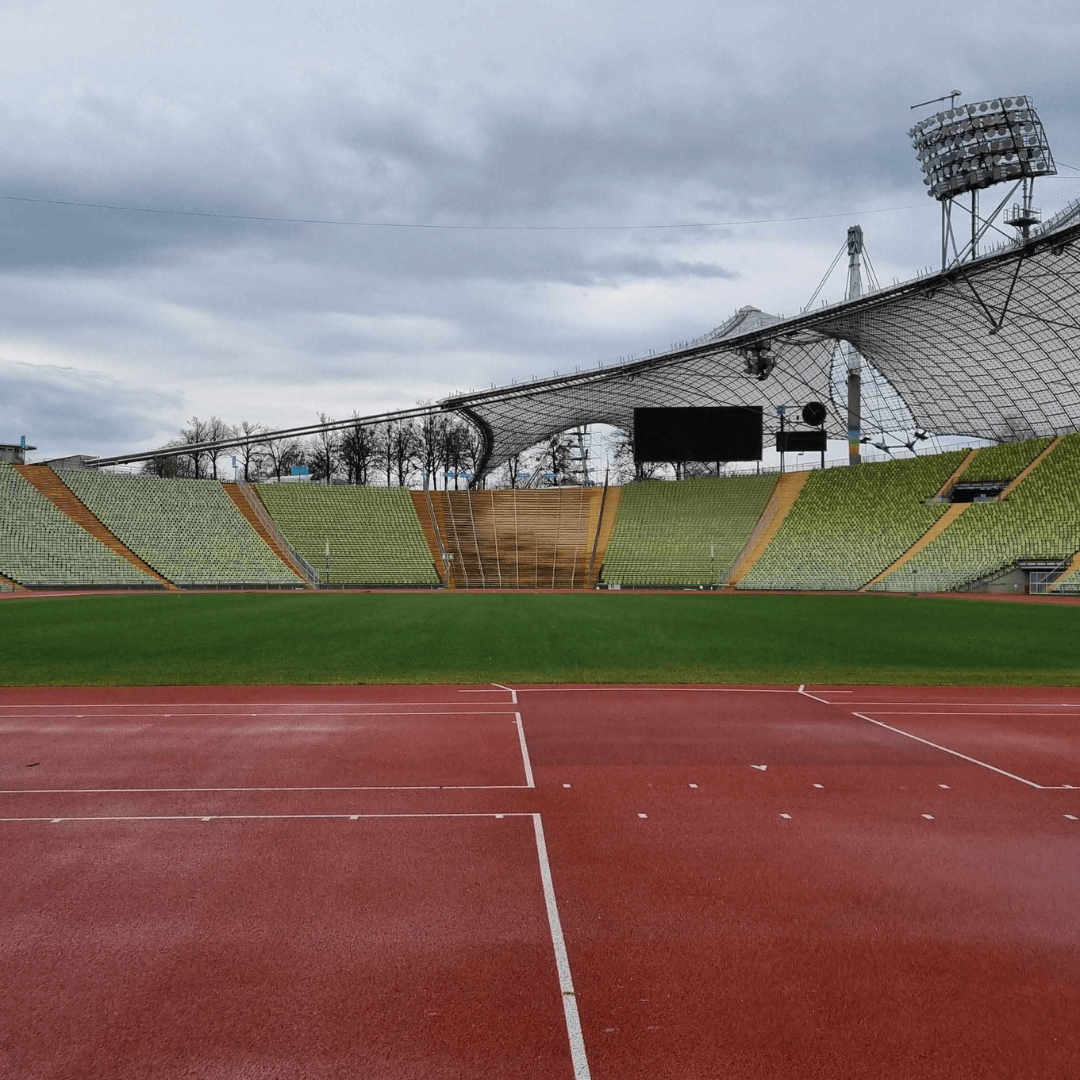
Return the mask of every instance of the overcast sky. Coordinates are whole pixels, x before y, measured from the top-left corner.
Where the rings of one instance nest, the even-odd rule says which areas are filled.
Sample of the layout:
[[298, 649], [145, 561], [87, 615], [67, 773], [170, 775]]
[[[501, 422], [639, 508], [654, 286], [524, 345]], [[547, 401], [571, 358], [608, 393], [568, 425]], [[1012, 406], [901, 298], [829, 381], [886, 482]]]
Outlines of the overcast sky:
[[[0, 195], [224, 214], [455, 226], [574, 226], [543, 231], [454, 230], [273, 223], [0, 200], [0, 442], [26, 435], [42, 457], [72, 452], [106, 453], [161, 444], [194, 414], [283, 426], [410, 405], [461, 390], [595, 364], [700, 335], [746, 304], [789, 315], [806, 303], [852, 223], [860, 223], [882, 284], [934, 263], [939, 206], [926, 195], [907, 135], [913, 103], [961, 88], [964, 101], [1027, 92], [1038, 106], [1063, 177], [1040, 182], [1036, 201], [1049, 212], [1080, 195], [1079, 147], [1080, 21], [1075, 3], [777, 2], [469, 2], [49, 3], [0, 1]], [[582, 229], [816, 216], [822, 219], [680, 229]], [[824, 295], [838, 300], [844, 287], [838, 272]]]

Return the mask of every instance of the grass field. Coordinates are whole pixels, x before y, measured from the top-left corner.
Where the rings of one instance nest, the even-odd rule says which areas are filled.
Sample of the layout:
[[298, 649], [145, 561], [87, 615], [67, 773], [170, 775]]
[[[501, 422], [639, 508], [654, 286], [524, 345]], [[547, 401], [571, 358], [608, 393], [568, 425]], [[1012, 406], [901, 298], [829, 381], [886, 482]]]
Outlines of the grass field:
[[0, 685], [502, 682], [954, 683], [1080, 685], [1080, 606], [982, 602], [918, 597], [684, 594], [260, 594], [220, 593], [40, 598], [3, 601], [0, 606], [3, 635]]

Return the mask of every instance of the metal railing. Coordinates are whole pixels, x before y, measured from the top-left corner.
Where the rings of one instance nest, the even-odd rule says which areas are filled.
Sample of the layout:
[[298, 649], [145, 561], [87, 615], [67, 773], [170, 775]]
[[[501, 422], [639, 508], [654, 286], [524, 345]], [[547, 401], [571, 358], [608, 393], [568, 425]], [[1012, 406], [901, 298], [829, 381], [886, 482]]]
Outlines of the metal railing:
[[316, 589], [320, 587], [319, 574], [284, 537], [263, 506], [258, 496], [243, 479], [237, 478], [236, 482], [247, 502], [269, 534], [285, 553], [296, 570]]

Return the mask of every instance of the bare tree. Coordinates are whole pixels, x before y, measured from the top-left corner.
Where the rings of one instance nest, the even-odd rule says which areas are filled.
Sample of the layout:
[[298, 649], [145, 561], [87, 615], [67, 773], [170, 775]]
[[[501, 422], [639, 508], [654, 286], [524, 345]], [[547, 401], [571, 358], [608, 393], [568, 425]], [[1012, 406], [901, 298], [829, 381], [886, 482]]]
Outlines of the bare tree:
[[[207, 441], [209, 426], [207, 422], [201, 420], [197, 417], [192, 417], [187, 427], [181, 430], [181, 443], [188, 445], [194, 445]], [[202, 475], [202, 465], [208, 453], [204, 450], [191, 450], [187, 455], [192, 463], [192, 473], [194, 479], [200, 479]]]
[[[312, 435], [308, 442], [308, 458], [313, 470], [313, 480], [322, 481], [329, 484], [338, 468], [340, 460], [340, 438], [337, 432], [324, 428]], [[319, 413], [319, 423], [325, 425], [333, 420], [324, 413]]]
[[[341, 441], [341, 450], [342, 462], [346, 470], [347, 479], [350, 483], [365, 485], [369, 483], [369, 471], [377, 451], [376, 433], [369, 427], [358, 422], [344, 431]], [[359, 420], [354, 412], [354, 420]]]
[[539, 445], [535, 453], [537, 466], [543, 472], [545, 482], [551, 486], [561, 486], [569, 472], [571, 461], [572, 438], [564, 433], [558, 433], [551, 436]]
[[425, 490], [430, 486], [435, 486], [435, 477], [442, 461], [446, 432], [451, 420], [444, 414], [433, 413], [424, 416], [417, 425], [417, 458], [422, 474], [422, 483]]
[[622, 483], [634, 480], [647, 480], [656, 478], [663, 467], [660, 463], [636, 463], [634, 457], [634, 441], [632, 432], [618, 429], [612, 437], [610, 445], [615, 473], [616, 481]]
[[[255, 441], [251, 441], [241, 444], [232, 452], [240, 458], [243, 468], [243, 475], [246, 482], [258, 477], [261, 473], [266, 456], [266, 449], [263, 443]], [[266, 430], [263, 425], [244, 420], [236, 427], [235, 432], [237, 436], [254, 437]]]
[[[193, 474], [193, 467], [189, 458], [178, 454], [174, 456], [153, 458], [143, 463], [141, 470], [142, 475], [150, 475], [165, 478], [190, 478]], [[166, 447], [181, 447], [186, 444], [181, 438], [167, 443]]]
[[399, 486], [406, 487], [416, 464], [419, 447], [419, 438], [413, 422], [409, 421], [397, 423], [392, 438], [392, 453]]
[[516, 489], [524, 477], [523, 468], [526, 463], [525, 455], [519, 452], [512, 455], [507, 459], [503, 467], [502, 476], [507, 486], [512, 489]]
[[301, 464], [304, 460], [303, 447], [298, 439], [271, 439], [265, 441], [262, 445], [265, 449], [267, 460], [275, 477], [280, 480], [283, 474], [289, 471], [292, 466]]
[[[206, 427], [207, 435], [207, 441], [219, 441], [228, 439], [235, 434], [234, 428], [216, 416], [212, 416]], [[218, 480], [218, 461], [225, 451], [215, 447], [206, 451], [210, 462], [213, 478]]]

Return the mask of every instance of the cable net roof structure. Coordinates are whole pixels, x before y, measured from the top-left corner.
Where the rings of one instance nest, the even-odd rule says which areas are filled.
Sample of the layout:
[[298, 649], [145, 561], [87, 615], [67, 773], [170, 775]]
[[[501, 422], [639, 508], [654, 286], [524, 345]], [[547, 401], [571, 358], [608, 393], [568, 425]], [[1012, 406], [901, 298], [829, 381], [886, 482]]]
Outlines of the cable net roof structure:
[[479, 428], [486, 444], [480, 474], [547, 438], [580, 425], [601, 423], [631, 430], [635, 406], [762, 405], [770, 416], [774, 406], [820, 401], [828, 407], [827, 433], [833, 438], [847, 437], [846, 402], [839, 400], [832, 371], [838, 341], [850, 342], [872, 369], [872, 378], [893, 388], [899, 412], [928, 433], [1005, 440], [1069, 433], [1080, 429], [1080, 206], [1072, 205], [1025, 240], [867, 296], [783, 320], [746, 307], [726, 323], [683, 348], [589, 371], [445, 399], [440, 406], [465, 416]]

